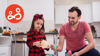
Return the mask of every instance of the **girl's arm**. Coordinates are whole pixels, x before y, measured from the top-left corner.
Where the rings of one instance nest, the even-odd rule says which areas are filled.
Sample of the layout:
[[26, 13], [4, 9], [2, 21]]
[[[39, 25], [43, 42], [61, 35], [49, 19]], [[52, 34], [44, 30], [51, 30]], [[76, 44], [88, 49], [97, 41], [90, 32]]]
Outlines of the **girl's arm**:
[[33, 42], [35, 42], [35, 40], [31, 38], [33, 37], [31, 33], [29, 31], [27, 34], [27, 39], [26, 43], [29, 48], [32, 48], [33, 46]]

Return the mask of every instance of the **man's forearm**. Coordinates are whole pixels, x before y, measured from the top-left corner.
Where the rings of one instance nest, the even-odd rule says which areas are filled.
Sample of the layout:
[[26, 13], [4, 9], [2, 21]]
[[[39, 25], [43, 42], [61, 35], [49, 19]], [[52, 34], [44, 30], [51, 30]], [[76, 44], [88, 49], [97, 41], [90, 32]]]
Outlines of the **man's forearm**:
[[56, 51], [61, 52], [63, 48], [64, 47], [61, 47], [58, 43], [58, 50]]
[[85, 53], [94, 48], [95, 48], [95, 44], [91, 43], [89, 44], [84, 48], [80, 51], [78, 52], [80, 56], [81, 55]]

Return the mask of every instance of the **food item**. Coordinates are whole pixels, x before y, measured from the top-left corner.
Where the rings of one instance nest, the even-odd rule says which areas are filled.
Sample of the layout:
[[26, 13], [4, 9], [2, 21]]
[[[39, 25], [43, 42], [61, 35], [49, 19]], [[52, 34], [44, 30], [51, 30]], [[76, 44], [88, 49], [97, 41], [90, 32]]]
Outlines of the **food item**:
[[56, 49], [57, 47], [57, 45], [53, 45], [53, 48]]
[[44, 48], [47, 48], [48, 46], [48, 41], [44, 40], [41, 41], [42, 46], [40, 47]]
[[13, 34], [13, 31], [11, 31], [11, 34]]
[[58, 33], [58, 30], [56, 29], [52, 30], [49, 30], [49, 32]]
[[70, 49], [67, 54], [67, 56], [71, 56], [72, 53]]
[[10, 32], [8, 31], [4, 31], [4, 34], [10, 34]]
[[53, 30], [49, 30], [49, 32], [53, 32]]
[[57, 29], [53, 29], [57, 32], [59, 31]]
[[17, 34], [24, 34], [24, 32], [20, 32]]
[[19, 34], [19, 32], [14, 33], [17, 34]]
[[[10, 34], [10, 31], [4, 31], [4, 34]], [[13, 34], [13, 31], [11, 31], [11, 34]]]

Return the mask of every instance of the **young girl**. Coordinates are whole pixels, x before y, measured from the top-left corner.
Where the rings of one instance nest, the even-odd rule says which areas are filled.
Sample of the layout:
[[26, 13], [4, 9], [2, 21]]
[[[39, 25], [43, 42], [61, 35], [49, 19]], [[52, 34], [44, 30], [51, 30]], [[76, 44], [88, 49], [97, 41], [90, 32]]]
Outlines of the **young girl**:
[[[35, 15], [34, 16], [32, 22], [31, 27], [28, 33], [27, 34], [27, 40], [26, 44], [28, 45], [29, 49], [29, 55], [27, 56], [45, 56], [45, 53], [43, 48], [41, 48], [41, 42], [42, 40], [46, 40], [46, 38], [44, 32], [44, 19], [42, 14], [37, 14]], [[49, 44], [47, 49], [46, 47], [45, 50], [47, 50], [48, 52], [49, 48]]]

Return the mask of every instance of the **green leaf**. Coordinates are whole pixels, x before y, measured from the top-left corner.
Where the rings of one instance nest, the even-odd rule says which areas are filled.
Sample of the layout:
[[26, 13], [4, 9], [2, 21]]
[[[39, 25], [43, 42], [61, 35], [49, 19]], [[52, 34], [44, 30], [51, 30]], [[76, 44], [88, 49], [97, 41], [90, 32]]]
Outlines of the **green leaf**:
[[3, 31], [1, 26], [0, 29], [0, 33], [4, 32]]

